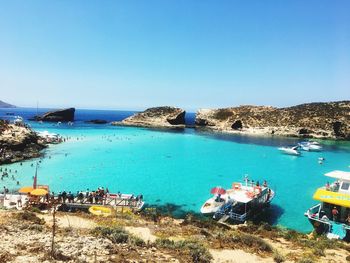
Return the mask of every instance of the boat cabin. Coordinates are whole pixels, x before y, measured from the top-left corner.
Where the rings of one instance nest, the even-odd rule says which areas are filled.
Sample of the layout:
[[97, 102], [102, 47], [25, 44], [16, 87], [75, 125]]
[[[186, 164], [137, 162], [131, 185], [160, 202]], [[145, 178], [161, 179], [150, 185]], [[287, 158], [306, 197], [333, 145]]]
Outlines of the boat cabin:
[[329, 238], [338, 238], [343, 239], [347, 236], [350, 229], [350, 172], [340, 171], [336, 170], [325, 174], [325, 176], [336, 179], [332, 184], [327, 183], [326, 186], [317, 189], [312, 198], [321, 202], [321, 203], [310, 208], [305, 214], [309, 219], [315, 229], [319, 234], [326, 233]]

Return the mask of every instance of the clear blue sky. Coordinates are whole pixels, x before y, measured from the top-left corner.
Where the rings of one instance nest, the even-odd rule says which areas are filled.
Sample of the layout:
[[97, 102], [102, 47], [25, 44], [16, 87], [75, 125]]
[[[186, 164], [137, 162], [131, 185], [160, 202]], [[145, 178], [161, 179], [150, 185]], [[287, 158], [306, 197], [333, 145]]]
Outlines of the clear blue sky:
[[36, 106], [37, 100], [42, 107], [73, 106], [83, 108], [141, 109], [148, 106], [171, 105], [192, 109], [203, 107], [222, 107], [249, 104], [285, 106], [306, 102], [350, 99], [350, 1], [324, 0], [270, 0], [212, 1], [202, 0], [92, 1], [63, 0], [59, 1], [0, 0], [0, 99], [21, 106]]

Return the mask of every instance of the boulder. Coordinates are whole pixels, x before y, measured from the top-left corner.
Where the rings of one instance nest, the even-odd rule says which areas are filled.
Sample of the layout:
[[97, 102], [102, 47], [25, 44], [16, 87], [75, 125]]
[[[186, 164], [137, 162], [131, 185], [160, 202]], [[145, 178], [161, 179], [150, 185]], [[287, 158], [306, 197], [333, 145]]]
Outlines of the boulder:
[[185, 128], [185, 111], [179, 108], [166, 106], [161, 107], [156, 107], [147, 109], [143, 112], [137, 113], [127, 118], [120, 122], [113, 122], [112, 125], [121, 125], [132, 126], [147, 127], [170, 128]]
[[71, 121], [72, 122], [74, 121], [75, 109], [76, 108], [66, 108], [68, 109], [64, 109], [52, 111], [48, 112], [41, 116], [36, 116], [32, 119], [39, 121], [56, 122], [67, 122]]

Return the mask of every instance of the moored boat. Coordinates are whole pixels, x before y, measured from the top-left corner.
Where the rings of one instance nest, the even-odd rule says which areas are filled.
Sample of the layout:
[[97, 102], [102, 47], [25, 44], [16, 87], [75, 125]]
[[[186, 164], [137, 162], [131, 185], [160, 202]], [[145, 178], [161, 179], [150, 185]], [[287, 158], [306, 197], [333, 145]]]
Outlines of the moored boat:
[[227, 201], [227, 197], [226, 190], [220, 187], [216, 187], [211, 189], [211, 193], [214, 195], [213, 197], [208, 199], [202, 206], [200, 210], [200, 212], [204, 215], [212, 215], [216, 212], [217, 212], [220, 207]]
[[305, 151], [321, 151], [322, 149], [322, 147], [318, 142], [314, 141], [303, 141], [298, 144], [301, 149]]
[[297, 156], [301, 155], [300, 154], [300, 152], [298, 150], [298, 146], [293, 146], [295, 147], [279, 147], [278, 150], [285, 154]]
[[305, 215], [313, 226], [317, 234], [325, 234], [330, 239], [339, 239], [350, 240], [350, 172], [340, 171], [336, 170], [325, 174], [325, 176], [337, 179], [334, 183], [330, 184], [327, 182], [326, 186], [317, 189], [312, 198], [322, 202], [312, 207], [305, 212]]
[[271, 202], [275, 195], [275, 192], [269, 187], [265, 181], [263, 185], [255, 184], [254, 181], [250, 181], [246, 178], [244, 184], [240, 183], [234, 183], [232, 189], [226, 191], [227, 197], [227, 202], [223, 205], [218, 210], [213, 217], [215, 219], [224, 221], [229, 220], [235, 223], [242, 223], [257, 216], [262, 213], [265, 208], [269, 206]]
[[244, 183], [236, 182], [232, 183], [232, 188], [226, 190], [220, 187], [216, 187], [211, 190], [211, 193], [215, 195], [206, 201], [201, 208], [201, 213], [205, 215], [213, 215], [213, 218], [219, 220], [225, 218], [225, 220], [229, 219], [235, 222], [243, 222], [261, 213], [264, 208], [268, 206], [274, 197], [275, 194], [273, 190], [268, 186], [265, 180], [262, 186], [258, 182], [250, 181], [246, 176]]

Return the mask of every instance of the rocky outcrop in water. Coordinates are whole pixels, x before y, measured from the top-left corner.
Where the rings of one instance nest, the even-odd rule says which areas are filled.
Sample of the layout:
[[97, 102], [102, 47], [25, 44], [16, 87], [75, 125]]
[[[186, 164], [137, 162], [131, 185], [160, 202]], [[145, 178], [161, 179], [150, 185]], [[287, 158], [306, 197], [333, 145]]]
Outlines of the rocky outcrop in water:
[[185, 128], [185, 111], [179, 108], [165, 106], [163, 107], [156, 107], [147, 109], [143, 112], [137, 113], [132, 116], [127, 118], [120, 122], [113, 122], [112, 125], [119, 125], [134, 126], [145, 127], [168, 128]]
[[76, 108], [66, 108], [68, 109], [64, 109], [52, 111], [48, 112], [41, 116], [36, 116], [32, 119], [38, 121], [57, 122], [65, 122], [74, 121], [75, 109]]
[[301, 104], [296, 106], [284, 108], [277, 108], [266, 106], [243, 106], [219, 109], [202, 109], [197, 112], [195, 122], [197, 127], [204, 127], [213, 130], [236, 133], [259, 134], [271, 134], [287, 136], [346, 139], [350, 140], [350, 101], [340, 101], [338, 102]]
[[0, 99], [0, 108], [16, 108], [16, 106], [10, 104], [2, 101]]
[[105, 120], [99, 119], [92, 119], [94, 120], [85, 121], [85, 123], [96, 124], [104, 124], [109, 123]]
[[23, 160], [31, 158], [40, 157], [40, 151], [47, 146], [39, 142], [39, 138], [35, 132], [30, 129], [26, 127], [9, 124], [4, 121], [0, 121], [0, 164], [17, 162]]

